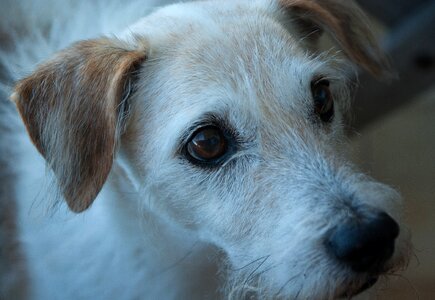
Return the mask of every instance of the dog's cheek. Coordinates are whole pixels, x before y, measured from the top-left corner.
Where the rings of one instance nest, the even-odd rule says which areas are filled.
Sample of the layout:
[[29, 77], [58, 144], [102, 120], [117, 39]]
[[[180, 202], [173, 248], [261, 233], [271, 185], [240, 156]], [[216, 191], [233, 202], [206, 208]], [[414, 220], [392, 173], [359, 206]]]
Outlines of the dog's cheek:
[[183, 226], [196, 231], [204, 238], [220, 247], [224, 247], [228, 244], [239, 244], [248, 243], [249, 237], [259, 232], [253, 232], [261, 228], [258, 224], [261, 218], [261, 206], [251, 202], [254, 183], [251, 176], [242, 173], [247, 169], [240, 170], [229, 168], [225, 171], [199, 169], [183, 160], [168, 160], [152, 171], [153, 175], [150, 184], [153, 196], [152, 208], [162, 214]]

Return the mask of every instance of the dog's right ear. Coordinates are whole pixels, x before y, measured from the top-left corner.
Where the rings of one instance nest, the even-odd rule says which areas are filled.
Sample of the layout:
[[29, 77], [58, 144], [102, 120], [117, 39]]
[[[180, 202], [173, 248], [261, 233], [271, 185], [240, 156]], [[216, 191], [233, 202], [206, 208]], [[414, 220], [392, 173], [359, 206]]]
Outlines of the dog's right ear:
[[54, 172], [62, 192], [71, 210], [75, 212], [81, 212], [89, 207], [101, 189], [111, 169], [117, 142], [120, 134], [126, 99], [130, 93], [134, 73], [138, 70], [146, 58], [145, 42], [138, 41], [137, 49], [131, 49], [126, 45], [115, 39], [102, 38], [79, 42], [61, 52], [53, 59], [42, 65], [32, 74], [18, 83], [11, 98], [16, 104], [32, 141]]

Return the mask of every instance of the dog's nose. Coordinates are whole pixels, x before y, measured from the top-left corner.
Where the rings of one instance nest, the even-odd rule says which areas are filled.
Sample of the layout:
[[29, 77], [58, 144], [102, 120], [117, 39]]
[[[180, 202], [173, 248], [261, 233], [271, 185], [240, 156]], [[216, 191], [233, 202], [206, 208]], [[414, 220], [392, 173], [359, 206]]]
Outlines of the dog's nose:
[[338, 260], [350, 266], [355, 272], [366, 272], [380, 270], [384, 264], [392, 255], [394, 251], [394, 244], [399, 232], [399, 225], [387, 214], [383, 212], [367, 221], [362, 221], [355, 223], [344, 224], [337, 227], [326, 241], [326, 246]]

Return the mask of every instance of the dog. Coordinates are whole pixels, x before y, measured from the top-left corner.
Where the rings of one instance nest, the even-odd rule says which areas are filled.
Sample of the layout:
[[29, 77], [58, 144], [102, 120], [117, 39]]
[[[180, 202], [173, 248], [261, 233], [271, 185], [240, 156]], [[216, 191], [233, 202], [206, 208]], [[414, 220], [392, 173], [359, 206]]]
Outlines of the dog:
[[[353, 87], [352, 70], [362, 69], [378, 77], [388, 76], [389, 64], [368, 27], [365, 15], [352, 0], [254, 0], [201, 1], [172, 4], [146, 13], [155, 3], [140, 1], [121, 3], [112, 0], [87, 3], [68, 1], [60, 3], [24, 1], [14, 13], [3, 12], [2, 18], [11, 23], [18, 10], [23, 18], [9, 26], [8, 45], [0, 54], [3, 67], [13, 85], [3, 82], [2, 89], [11, 95], [30, 139], [23, 138], [23, 130], [17, 130], [16, 194], [19, 237], [28, 276], [28, 299], [324, 299], [351, 298], [369, 289], [381, 278], [403, 269], [409, 258], [410, 247], [409, 234], [402, 222], [401, 197], [395, 190], [363, 174], [350, 162], [345, 131]], [[335, 43], [339, 51], [324, 50], [318, 44], [324, 31]]]

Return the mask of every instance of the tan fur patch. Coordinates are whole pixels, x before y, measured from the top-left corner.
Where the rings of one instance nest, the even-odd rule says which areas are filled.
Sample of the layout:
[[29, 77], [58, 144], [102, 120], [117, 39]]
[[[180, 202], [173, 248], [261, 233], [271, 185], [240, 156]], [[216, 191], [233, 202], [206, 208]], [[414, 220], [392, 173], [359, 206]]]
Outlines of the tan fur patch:
[[303, 20], [315, 24], [330, 34], [341, 47], [347, 56], [358, 65], [368, 71], [374, 76], [381, 77], [389, 75], [389, 65], [388, 61], [380, 49], [366, 22], [367, 18], [364, 14], [353, 1], [345, 0], [279, 0], [280, 5], [292, 14], [295, 14]]
[[118, 117], [118, 106], [122, 103], [123, 93], [129, 77], [146, 58], [146, 49], [130, 50], [119, 41], [103, 38], [79, 42], [61, 52], [52, 60], [42, 65], [31, 75], [18, 83], [12, 96], [22, 117], [32, 141], [53, 169], [69, 207], [76, 212], [80, 212], [88, 208], [101, 189], [110, 171], [115, 153]]

